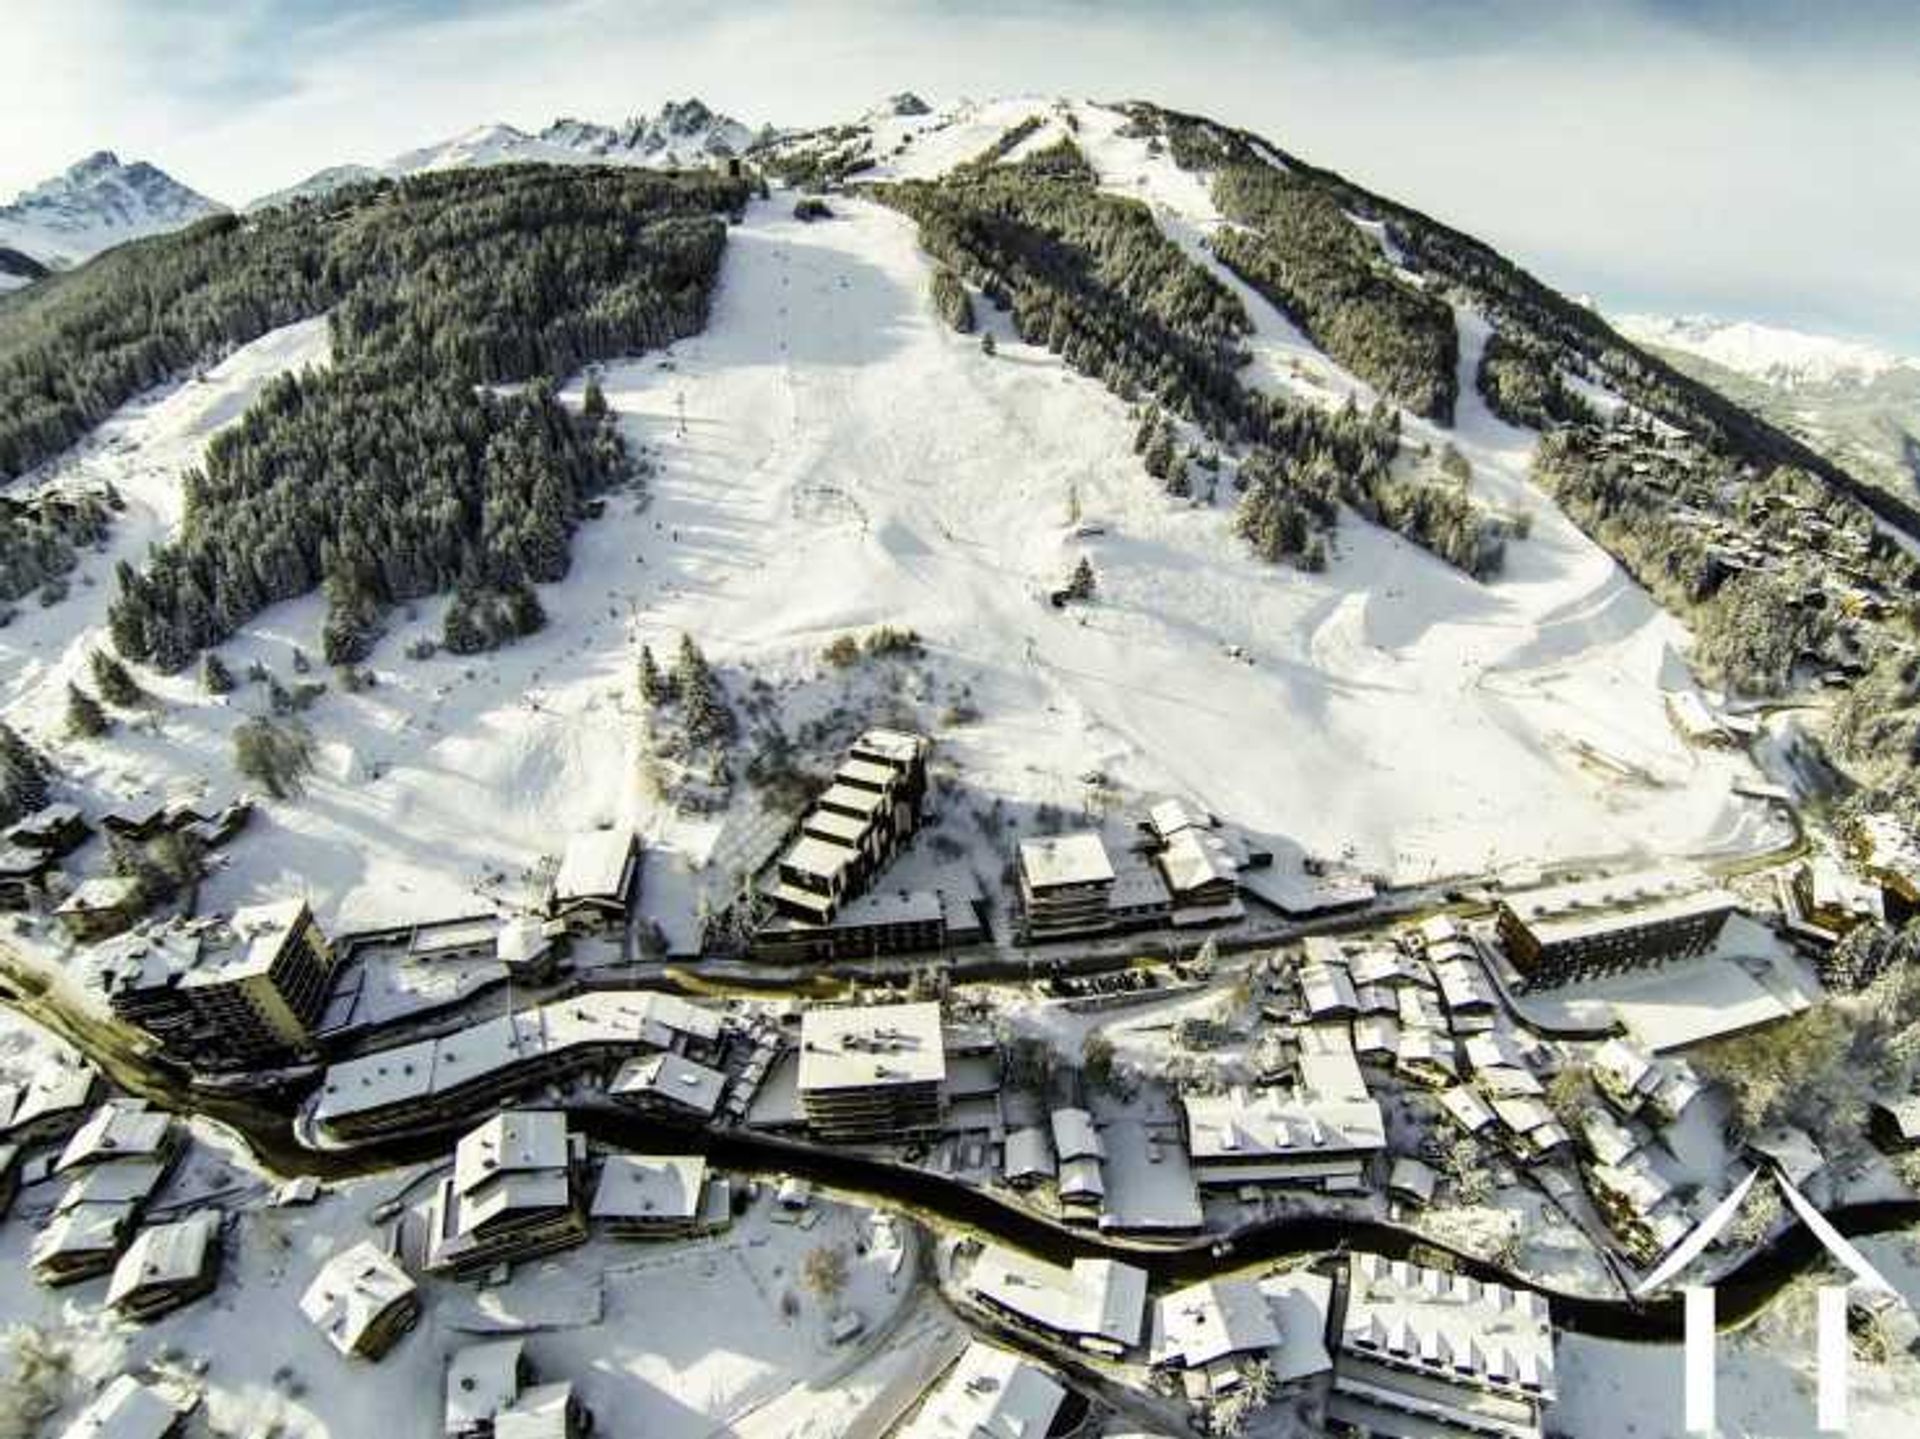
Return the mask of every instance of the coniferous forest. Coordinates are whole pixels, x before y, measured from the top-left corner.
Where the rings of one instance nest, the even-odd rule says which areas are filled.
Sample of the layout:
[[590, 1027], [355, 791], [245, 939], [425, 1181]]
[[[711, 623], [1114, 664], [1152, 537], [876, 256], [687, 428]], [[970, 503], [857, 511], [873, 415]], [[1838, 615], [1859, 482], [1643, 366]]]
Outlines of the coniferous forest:
[[332, 366], [274, 381], [187, 478], [183, 529], [141, 572], [124, 565], [109, 622], [121, 653], [173, 671], [267, 605], [324, 585], [328, 596], [327, 659], [340, 664], [365, 655], [386, 605], [454, 589], [475, 632], [495, 640], [524, 630], [538, 614], [527, 585], [565, 574], [569, 535], [587, 498], [625, 471], [625, 451], [602, 410], [575, 418], [555, 401], [550, 382], [589, 362], [666, 344], [703, 327], [725, 237], [724, 215], [746, 203], [747, 182], [715, 175], [667, 176], [634, 170], [518, 168], [439, 173], [357, 188], [256, 217], [226, 217], [120, 250], [48, 286], [0, 329], [0, 470], [13, 473], [61, 449], [138, 390], [204, 363], [278, 325], [330, 310]]

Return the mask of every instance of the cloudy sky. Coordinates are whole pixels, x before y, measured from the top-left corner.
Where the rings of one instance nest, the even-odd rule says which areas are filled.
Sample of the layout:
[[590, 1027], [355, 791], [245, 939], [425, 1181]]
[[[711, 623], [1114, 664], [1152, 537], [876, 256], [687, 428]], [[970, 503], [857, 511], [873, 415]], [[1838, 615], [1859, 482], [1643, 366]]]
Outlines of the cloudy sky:
[[1158, 99], [1242, 125], [1486, 238], [1561, 287], [1614, 308], [1745, 316], [1873, 339], [1920, 354], [1920, 7], [1904, 0], [1384, 0], [1216, 3], [1167, 0], [818, 0], [810, 4], [637, 0], [166, 0], [7, 0], [0, 80], [0, 197], [100, 147], [151, 160], [212, 197], [236, 203], [342, 160], [373, 161], [490, 119], [535, 127], [562, 113], [612, 121], [691, 93], [747, 121], [799, 125], [846, 117], [886, 92], [911, 87], [931, 100], [1025, 91]]

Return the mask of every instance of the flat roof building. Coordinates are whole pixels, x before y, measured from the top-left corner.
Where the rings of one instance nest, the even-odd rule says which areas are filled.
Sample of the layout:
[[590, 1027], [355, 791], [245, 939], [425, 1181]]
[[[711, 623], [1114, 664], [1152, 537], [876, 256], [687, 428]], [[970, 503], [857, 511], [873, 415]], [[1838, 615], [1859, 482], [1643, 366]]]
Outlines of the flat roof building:
[[1102, 932], [1112, 927], [1109, 902], [1117, 871], [1098, 831], [1024, 839], [1018, 847], [1019, 884], [1026, 938], [1034, 940]]
[[939, 1004], [918, 1003], [809, 1009], [802, 1016], [798, 1090], [809, 1127], [818, 1137], [855, 1142], [885, 1142], [929, 1133], [937, 1129], [942, 1114], [947, 1064]]
[[313, 1049], [313, 1031], [331, 992], [336, 956], [304, 900], [298, 898], [238, 909], [225, 923], [174, 927], [121, 940], [101, 962], [100, 981], [115, 1016], [148, 1032], [174, 1057], [200, 1069], [247, 1067], [305, 1056]]
[[1513, 963], [1531, 989], [1616, 973], [1704, 953], [1716, 941], [1727, 919], [1739, 909], [1739, 900], [1727, 890], [1713, 887], [1696, 871], [1682, 868], [1647, 871], [1511, 893], [1500, 899], [1497, 928]]

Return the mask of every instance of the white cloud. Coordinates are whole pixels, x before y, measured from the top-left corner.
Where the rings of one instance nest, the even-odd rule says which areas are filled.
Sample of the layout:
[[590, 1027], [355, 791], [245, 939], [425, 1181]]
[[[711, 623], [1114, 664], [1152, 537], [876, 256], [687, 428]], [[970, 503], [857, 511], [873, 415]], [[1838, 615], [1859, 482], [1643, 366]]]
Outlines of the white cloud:
[[1036, 4], [960, 8], [939, 3], [701, 4], [591, 0], [345, 10], [308, 0], [156, 7], [129, 0], [11, 0], [0, 70], [0, 192], [26, 184], [101, 145], [149, 158], [216, 197], [239, 202], [334, 162], [370, 161], [491, 119], [536, 126], [562, 112], [612, 120], [691, 92], [752, 122], [815, 123], [846, 115], [891, 89], [914, 88], [934, 98], [1024, 90], [1152, 98], [1233, 121], [1491, 241], [1560, 286], [1633, 307], [1718, 310], [1866, 334], [1920, 351], [1920, 287], [1907, 238], [1920, 231], [1920, 101], [1898, 46], [1858, 30], [1820, 44], [1790, 25], [1764, 50], [1741, 29], [1665, 20], [1634, 0], [1563, 8], [1560, 20], [1523, 26], [1503, 0], [1467, 4], [1422, 26], [1390, 8], [1310, 5], [1286, 22], [1262, 7]]

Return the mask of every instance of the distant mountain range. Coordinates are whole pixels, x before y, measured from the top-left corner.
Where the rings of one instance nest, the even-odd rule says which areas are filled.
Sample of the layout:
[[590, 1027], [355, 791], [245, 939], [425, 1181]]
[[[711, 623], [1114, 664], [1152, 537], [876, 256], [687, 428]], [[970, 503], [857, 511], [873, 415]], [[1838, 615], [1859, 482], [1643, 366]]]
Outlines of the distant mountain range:
[[742, 154], [755, 143], [773, 136], [772, 129], [755, 130], [695, 99], [665, 104], [657, 115], [633, 118], [615, 127], [563, 116], [535, 134], [504, 124], [487, 124], [437, 143], [407, 151], [378, 166], [345, 165], [328, 168], [292, 186], [258, 198], [246, 208], [250, 210], [319, 194], [360, 181], [446, 169], [509, 163], [578, 163], [631, 165], [652, 168], [682, 168]]
[[1742, 321], [1633, 315], [1614, 320], [1622, 333], [1789, 432], [1874, 483], [1909, 500], [1920, 497], [1920, 360], [1861, 343]]
[[61, 174], [21, 193], [11, 205], [0, 208], [0, 288], [9, 275], [21, 284], [35, 277], [32, 268], [57, 269], [80, 263], [103, 249], [143, 236], [168, 231], [225, 209], [144, 160], [124, 164], [114, 152], [103, 150], [86, 157]]

